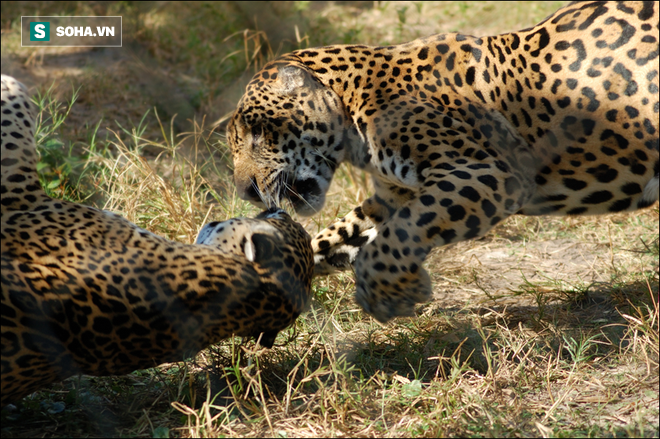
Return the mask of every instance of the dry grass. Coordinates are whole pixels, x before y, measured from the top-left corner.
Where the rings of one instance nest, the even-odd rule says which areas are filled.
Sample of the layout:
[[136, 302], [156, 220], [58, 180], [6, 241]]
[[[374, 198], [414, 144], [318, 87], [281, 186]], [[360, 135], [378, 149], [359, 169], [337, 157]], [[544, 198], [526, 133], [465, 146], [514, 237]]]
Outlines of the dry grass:
[[[112, 144], [118, 153], [112, 158], [99, 157], [96, 164], [105, 167], [103, 179], [111, 184], [104, 187], [106, 196], [105, 209], [121, 214], [130, 221], [168, 238], [187, 243], [194, 243], [198, 232], [209, 219], [235, 212], [236, 206], [227, 206], [226, 197], [233, 189], [226, 183], [215, 188], [204, 176], [218, 172], [214, 159], [215, 151], [210, 146], [210, 140], [215, 133], [204, 129], [203, 125], [195, 124], [193, 132], [175, 136], [173, 132], [166, 133], [156, 114], [163, 138], [160, 144], [144, 138], [139, 130], [125, 130], [130, 140], [126, 143], [118, 133], [114, 133], [115, 140]], [[141, 154], [145, 147], [154, 147], [163, 150], [154, 159], [148, 160]], [[183, 144], [187, 146], [190, 140], [190, 147], [186, 148], [187, 154], [181, 154]], [[215, 200], [215, 204], [208, 201]]]
[[[352, 297], [354, 282], [350, 273], [316, 279], [312, 308], [278, 338], [273, 350], [258, 349], [254, 343], [234, 339], [202, 351], [196, 358], [118, 377], [69, 379], [24, 399], [19, 409], [2, 410], [3, 437], [66, 436], [325, 437], [552, 436], [658, 436], [658, 223], [658, 204], [643, 211], [599, 217], [512, 217], [482, 238], [434, 250], [426, 264], [434, 283], [434, 300], [418, 306], [418, 316], [382, 326], [361, 312]], [[42, 181], [52, 194], [115, 211], [147, 230], [184, 242], [193, 242], [200, 227], [208, 221], [255, 214], [257, 210], [235, 196], [225, 144], [218, 124], [192, 121], [185, 128], [159, 109], [147, 113], [146, 100], [135, 80], [145, 73], [126, 60], [102, 75], [97, 71], [83, 72], [63, 96], [42, 88], [39, 148], [42, 155]], [[196, 115], [210, 114], [216, 122], [226, 111], [210, 111], [228, 80], [216, 89], [211, 85], [224, 72], [235, 78], [261, 64], [282, 45], [260, 29], [241, 33], [241, 26], [221, 21], [231, 10], [205, 4], [197, 10], [169, 5], [143, 10], [137, 5], [133, 19], [142, 26], [138, 37], [157, 66], [167, 63], [176, 84], [203, 84]], [[291, 13], [300, 25], [296, 45], [358, 41], [368, 43], [399, 42], [425, 33], [460, 30], [471, 34], [488, 34], [526, 26], [548, 15], [557, 5], [503, 5], [487, 2], [442, 4], [391, 2], [348, 4], [294, 2]], [[371, 191], [365, 173], [344, 166], [337, 171], [324, 212], [311, 219], [298, 218], [313, 234], [362, 201]], [[178, 24], [173, 13], [180, 13], [182, 22], [201, 28], [198, 36], [164, 31]], [[40, 58], [16, 49], [11, 55], [38, 65]], [[3, 26], [3, 51], [11, 47], [12, 26]], [[63, 103], [82, 82], [77, 102]], [[98, 124], [102, 117], [119, 122]]]

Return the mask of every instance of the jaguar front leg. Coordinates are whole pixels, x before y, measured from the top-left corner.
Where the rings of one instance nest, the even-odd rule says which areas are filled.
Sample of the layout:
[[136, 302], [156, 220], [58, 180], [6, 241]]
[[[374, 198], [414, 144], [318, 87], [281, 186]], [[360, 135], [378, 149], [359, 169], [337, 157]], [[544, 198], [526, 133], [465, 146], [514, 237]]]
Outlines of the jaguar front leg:
[[315, 276], [331, 274], [337, 271], [350, 269], [354, 263], [361, 249], [375, 239], [377, 235], [377, 225], [389, 218], [398, 208], [398, 206], [407, 202], [413, 197], [413, 192], [407, 189], [387, 185], [374, 179], [374, 184], [377, 194], [366, 200], [348, 214], [317, 234], [312, 241], [312, 246], [315, 256]]
[[363, 212], [362, 206], [358, 206], [348, 214], [317, 234], [312, 240], [312, 247], [315, 257], [315, 275], [326, 275], [337, 271], [349, 269], [353, 264], [360, 249], [375, 238], [376, 231], [374, 221]]
[[[431, 248], [482, 236], [498, 223], [516, 212], [529, 201], [534, 192], [534, 186], [526, 176], [506, 170], [503, 164], [499, 166], [504, 169], [498, 170], [495, 166], [477, 170], [456, 166], [450, 174], [441, 173], [429, 176], [426, 187], [413, 199], [402, 205], [387, 219], [376, 225], [378, 232], [375, 238], [363, 246], [354, 263], [356, 282], [356, 300], [367, 313], [383, 323], [395, 317], [414, 315], [414, 304], [429, 300], [432, 290], [430, 277], [422, 265]], [[467, 180], [468, 170], [473, 173]]]

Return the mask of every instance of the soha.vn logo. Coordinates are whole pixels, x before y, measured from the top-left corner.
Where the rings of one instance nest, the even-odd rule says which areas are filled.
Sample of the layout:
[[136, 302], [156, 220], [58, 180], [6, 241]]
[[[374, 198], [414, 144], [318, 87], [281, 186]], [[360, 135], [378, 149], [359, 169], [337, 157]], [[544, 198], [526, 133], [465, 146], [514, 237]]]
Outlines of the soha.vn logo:
[[[90, 26], [58, 26], [56, 29], [56, 36], [61, 37], [115, 37], [115, 30], [114, 26], [95, 26], [96, 31]], [[50, 41], [50, 22], [32, 22], [30, 25], [30, 41]]]

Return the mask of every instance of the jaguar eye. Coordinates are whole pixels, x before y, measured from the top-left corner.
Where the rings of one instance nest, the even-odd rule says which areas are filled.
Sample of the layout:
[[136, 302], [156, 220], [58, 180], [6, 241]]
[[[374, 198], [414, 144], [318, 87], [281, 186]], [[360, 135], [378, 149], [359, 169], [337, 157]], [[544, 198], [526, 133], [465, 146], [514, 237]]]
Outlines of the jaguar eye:
[[253, 141], [259, 140], [263, 135], [263, 129], [261, 124], [252, 127], [251, 132], [253, 139]]
[[262, 143], [263, 137], [263, 125], [259, 124], [257, 125], [252, 126], [251, 131], [252, 138], [251, 143], [251, 145], [253, 149], [258, 147]]

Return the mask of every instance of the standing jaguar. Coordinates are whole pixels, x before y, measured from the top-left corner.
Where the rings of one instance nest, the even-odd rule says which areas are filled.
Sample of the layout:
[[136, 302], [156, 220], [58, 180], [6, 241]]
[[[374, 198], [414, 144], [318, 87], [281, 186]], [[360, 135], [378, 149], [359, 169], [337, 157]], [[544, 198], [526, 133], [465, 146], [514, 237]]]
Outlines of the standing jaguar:
[[233, 334], [258, 338], [263, 346], [271, 347], [278, 332], [293, 323], [309, 302], [314, 263], [310, 236], [282, 210], [270, 209], [254, 219], [236, 219], [208, 224], [201, 230], [195, 246], [173, 242], [141, 229], [118, 215], [90, 207], [48, 197], [41, 188], [36, 171], [37, 154], [34, 138], [34, 112], [24, 87], [13, 78], [2, 75], [1, 213], [2, 357], [1, 363], [2, 407], [51, 383], [79, 373], [99, 376], [125, 373], [171, 361], [179, 361]]
[[577, 2], [564, 7], [534, 27], [515, 32], [480, 38], [456, 33], [436, 35], [393, 46], [339, 45], [294, 51], [265, 65], [252, 79], [228, 125], [227, 134], [233, 156], [236, 188], [244, 199], [278, 205], [287, 198], [298, 212], [308, 216], [321, 209], [333, 174], [340, 163], [347, 162], [372, 174], [375, 194], [312, 239], [317, 275], [355, 265], [357, 301], [365, 311], [383, 323], [397, 316], [412, 315], [414, 303], [429, 299], [432, 283], [422, 264], [432, 247], [481, 236], [510, 215], [588, 215], [633, 210], [648, 206], [658, 200], [658, 57], [659, 19], [657, 2]]

